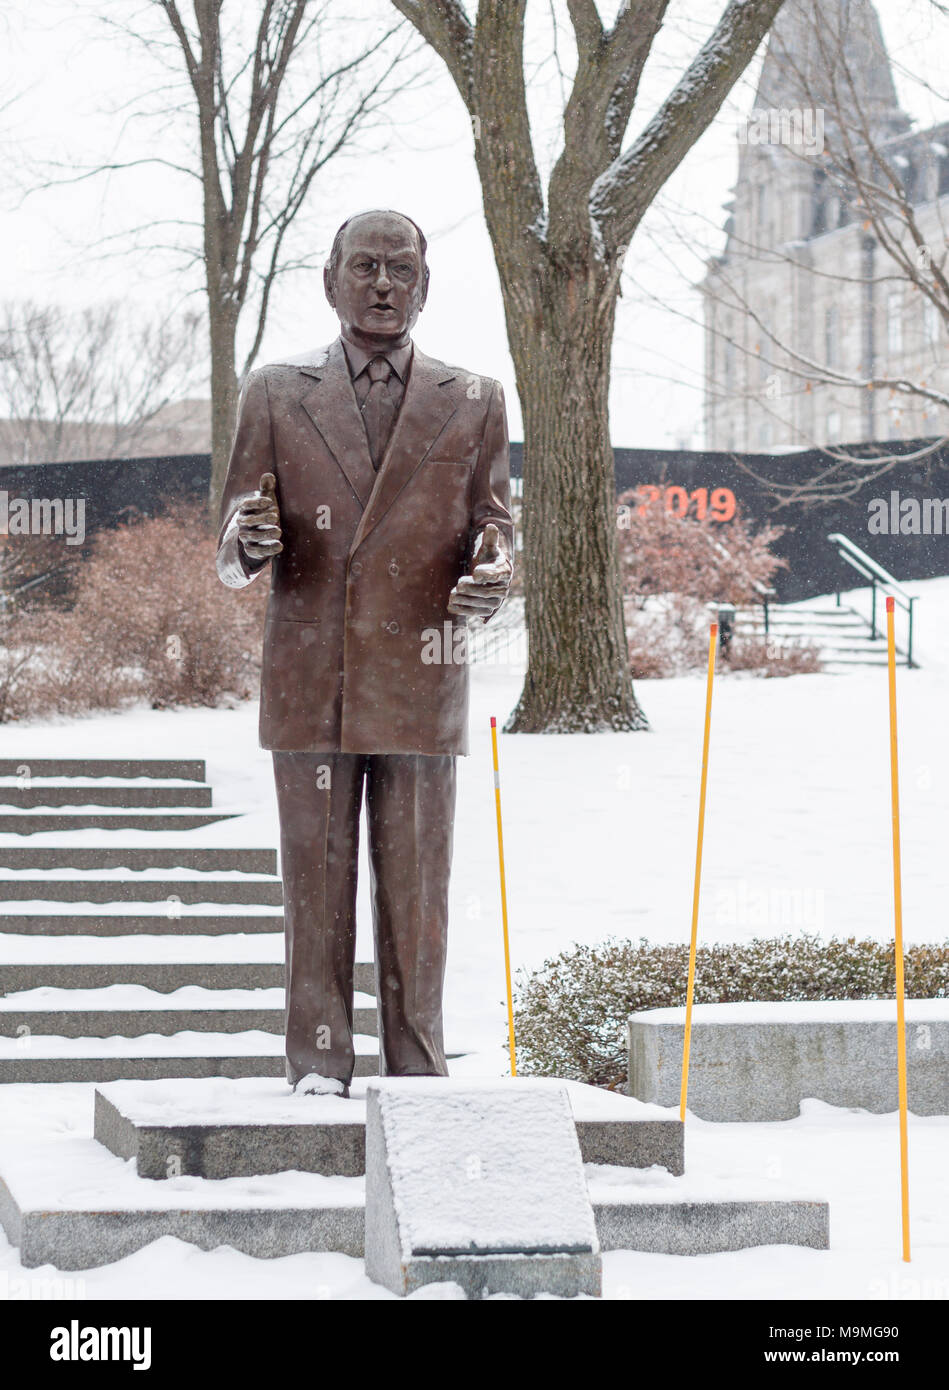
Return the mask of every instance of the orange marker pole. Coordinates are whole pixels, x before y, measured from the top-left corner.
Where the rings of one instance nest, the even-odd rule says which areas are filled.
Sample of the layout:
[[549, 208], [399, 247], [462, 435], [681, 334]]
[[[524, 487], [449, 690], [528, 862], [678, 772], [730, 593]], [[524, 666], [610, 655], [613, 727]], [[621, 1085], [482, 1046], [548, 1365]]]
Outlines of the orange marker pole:
[[512, 990], [508, 920], [503, 843], [499, 766], [496, 718], [491, 716], [491, 727], [496, 810], [503, 934], [507, 997], [510, 1059], [512, 1077], [517, 1075], [516, 1068], [516, 1050]]
[[718, 629], [718, 624], [714, 622], [710, 624], [705, 716], [694, 883], [686, 1009], [680, 1096], [680, 1120], [684, 1122], [686, 1114], [696, 953], [707, 779], [713, 683]]
[[898, 1082], [903, 1260], [910, 1263], [910, 1240], [908, 1164], [907, 1065], [906, 1059], [904, 958], [902, 928], [902, 905], [898, 767], [894, 617], [894, 599], [888, 595], [886, 600], [889, 694], [889, 714], [894, 891]]

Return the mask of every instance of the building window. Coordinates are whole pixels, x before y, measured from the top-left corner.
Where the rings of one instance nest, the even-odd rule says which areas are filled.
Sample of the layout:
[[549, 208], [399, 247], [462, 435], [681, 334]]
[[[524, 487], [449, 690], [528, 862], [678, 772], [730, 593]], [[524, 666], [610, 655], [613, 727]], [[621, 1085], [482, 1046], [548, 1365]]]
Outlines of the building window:
[[887, 298], [887, 334], [888, 350], [891, 356], [899, 355], [903, 348], [902, 317], [902, 293], [900, 289], [891, 289]]
[[826, 420], [826, 435], [828, 443], [836, 443], [840, 441], [841, 435], [841, 419], [839, 411], [833, 411], [828, 413]]
[[938, 343], [940, 331], [941, 315], [938, 307], [931, 299], [926, 299], [924, 306], [924, 330], [927, 344], [934, 345]]
[[768, 247], [771, 243], [771, 220], [769, 190], [767, 184], [760, 182], [757, 186], [757, 213], [756, 217], [759, 246]]
[[827, 366], [834, 367], [838, 365], [838, 312], [836, 306], [829, 306], [825, 312], [825, 357]]
[[939, 146], [936, 151], [938, 160], [937, 197], [949, 192], [949, 151], [943, 146]]

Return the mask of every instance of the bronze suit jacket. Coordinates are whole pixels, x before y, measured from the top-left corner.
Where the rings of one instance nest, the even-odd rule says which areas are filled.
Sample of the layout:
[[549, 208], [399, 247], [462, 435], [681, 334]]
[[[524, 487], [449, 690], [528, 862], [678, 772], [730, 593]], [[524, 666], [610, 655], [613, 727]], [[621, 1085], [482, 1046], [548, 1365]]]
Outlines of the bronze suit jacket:
[[465, 621], [446, 612], [450, 591], [471, 562], [473, 542], [488, 522], [498, 524], [502, 545], [513, 562], [507, 426], [501, 384], [429, 358], [415, 348], [401, 408], [377, 474], [373, 467], [341, 341], [294, 360], [259, 368], [246, 379], [224, 491], [217, 566], [222, 581], [235, 588], [248, 584], [263, 567], [246, 561], [236, 535], [236, 510], [242, 497], [256, 490], [264, 471], [276, 474], [284, 550], [274, 561], [264, 639], [259, 738], [264, 748], [297, 751], [446, 754], [467, 753], [468, 668], [451, 636]]

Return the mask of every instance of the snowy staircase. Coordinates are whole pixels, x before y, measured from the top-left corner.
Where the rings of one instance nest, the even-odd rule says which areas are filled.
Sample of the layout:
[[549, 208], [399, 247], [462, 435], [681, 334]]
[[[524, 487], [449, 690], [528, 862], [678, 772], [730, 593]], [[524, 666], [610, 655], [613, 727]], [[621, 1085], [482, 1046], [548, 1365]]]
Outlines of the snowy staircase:
[[204, 762], [189, 760], [131, 760], [31, 759], [0, 759], [0, 832], [24, 835], [85, 829], [188, 830], [232, 818], [235, 813], [212, 811], [212, 793], [204, 778]]
[[[140, 1078], [282, 1076], [284, 1014], [282, 889], [275, 850], [166, 843], [116, 844], [114, 834], [90, 844], [95, 830], [188, 830], [237, 814], [213, 811], [202, 761], [134, 760], [25, 760], [0, 764], [0, 1082], [93, 1081]], [[378, 1070], [373, 964], [356, 966], [357, 1075]], [[76, 838], [60, 833], [71, 829], [86, 832]], [[22, 841], [42, 832], [42, 843]]]
[[[887, 649], [885, 637], [878, 632], [874, 638], [867, 620], [854, 608], [824, 604], [769, 605], [767, 635], [761, 605], [736, 610], [734, 631], [737, 638], [767, 639], [778, 648], [804, 644], [818, 648], [823, 671], [838, 674], [856, 668], [887, 665]], [[906, 657], [898, 653], [896, 662], [906, 666]]]

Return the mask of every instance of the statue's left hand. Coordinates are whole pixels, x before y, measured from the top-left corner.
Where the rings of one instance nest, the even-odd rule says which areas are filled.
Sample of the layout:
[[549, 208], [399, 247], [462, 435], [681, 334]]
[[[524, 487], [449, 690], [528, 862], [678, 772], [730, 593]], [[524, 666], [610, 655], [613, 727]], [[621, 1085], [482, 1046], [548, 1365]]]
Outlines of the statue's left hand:
[[472, 562], [471, 574], [461, 577], [449, 596], [448, 611], [464, 617], [479, 617], [485, 621], [497, 611], [507, 594], [513, 571], [510, 561], [500, 548], [498, 526], [488, 523], [481, 538], [481, 543]]

